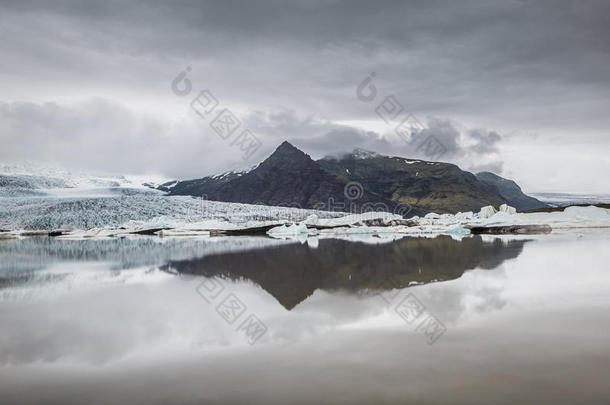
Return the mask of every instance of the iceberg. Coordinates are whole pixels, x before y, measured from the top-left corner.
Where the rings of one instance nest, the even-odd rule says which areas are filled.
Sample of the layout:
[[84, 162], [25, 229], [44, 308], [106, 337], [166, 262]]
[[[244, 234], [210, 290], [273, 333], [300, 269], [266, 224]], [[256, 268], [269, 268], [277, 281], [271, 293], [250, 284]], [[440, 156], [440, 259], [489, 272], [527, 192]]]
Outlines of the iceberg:
[[479, 212], [478, 215], [479, 218], [483, 219], [491, 217], [497, 212], [493, 206], [489, 205], [489, 206], [482, 207]]
[[275, 227], [266, 232], [270, 237], [280, 238], [284, 238], [297, 237], [301, 235], [308, 235], [308, 229], [304, 223], [300, 223], [296, 224], [294, 223], [290, 225], [283, 225]]
[[515, 214], [517, 213], [516, 208], [510, 206], [506, 204], [502, 204], [499, 208], [499, 212], [504, 212], [510, 215]]

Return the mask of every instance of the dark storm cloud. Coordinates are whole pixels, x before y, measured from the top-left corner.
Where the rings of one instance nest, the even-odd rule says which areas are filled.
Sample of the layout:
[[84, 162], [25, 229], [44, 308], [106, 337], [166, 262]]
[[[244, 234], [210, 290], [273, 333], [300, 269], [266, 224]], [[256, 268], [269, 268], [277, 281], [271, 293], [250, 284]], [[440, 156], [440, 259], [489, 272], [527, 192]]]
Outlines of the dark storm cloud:
[[[269, 113], [255, 112], [248, 117], [248, 126], [263, 136], [267, 144], [274, 146], [286, 140], [301, 148], [315, 158], [331, 155], [341, 155], [352, 151], [357, 148], [389, 155], [401, 155], [406, 157], [423, 159], [430, 158], [420, 146], [428, 137], [432, 136], [441, 143], [444, 151], [442, 158], [465, 163], [467, 169], [482, 158], [492, 156], [497, 159], [495, 155], [498, 151], [497, 145], [504, 138], [496, 132], [483, 129], [474, 129], [466, 130], [458, 128], [453, 122], [445, 119], [432, 118], [427, 121], [426, 128], [414, 137], [413, 141], [407, 143], [392, 132], [381, 134], [377, 132], [364, 130], [345, 125], [336, 124], [320, 117], [311, 116], [299, 117], [295, 111], [282, 110]], [[494, 161], [492, 172], [501, 173], [502, 162]]]
[[469, 133], [470, 136], [478, 142], [471, 148], [479, 153], [489, 153], [498, 151], [496, 145], [502, 138], [498, 133], [491, 131], [486, 131], [478, 129], [470, 130]]
[[[2, 46], [9, 54], [43, 62], [42, 66], [19, 66], [23, 69], [69, 68], [75, 75], [130, 76], [125, 67], [105, 62], [96, 67], [100, 55], [150, 58], [150, 64], [183, 60], [204, 65], [202, 70], [228, 87], [231, 79], [237, 85], [254, 82], [273, 86], [266, 93], [278, 93], [282, 100], [289, 92], [296, 103], [310, 103], [314, 95], [336, 101], [349, 92], [369, 70], [376, 70], [387, 88], [409, 100], [410, 107], [427, 113], [471, 115], [481, 110], [493, 115], [497, 109], [510, 103], [518, 116], [527, 115], [524, 107], [552, 96], [567, 98], [556, 102], [569, 102], [568, 98], [583, 97], [582, 90], [606, 98], [610, 72], [606, 67], [609, 60], [610, 5], [603, 1], [566, 2], [548, 1], [529, 2], [513, 1], [492, 2], [480, 0], [459, 2], [419, 1], [403, 2], [336, 1], [176, 2], [52, 2], [9, 2], [4, 5], [3, 31], [12, 38]], [[226, 90], [238, 98], [249, 100], [255, 95], [269, 103], [274, 95], [257, 92], [257, 85], [250, 84], [247, 88]], [[347, 114], [355, 111], [343, 101], [332, 109]], [[151, 67], [142, 72], [131, 72], [133, 76], [151, 74]], [[215, 69], [225, 69], [226, 75], [212, 73]], [[28, 54], [31, 46], [36, 46], [37, 55]], [[574, 113], [586, 113], [583, 107]]]

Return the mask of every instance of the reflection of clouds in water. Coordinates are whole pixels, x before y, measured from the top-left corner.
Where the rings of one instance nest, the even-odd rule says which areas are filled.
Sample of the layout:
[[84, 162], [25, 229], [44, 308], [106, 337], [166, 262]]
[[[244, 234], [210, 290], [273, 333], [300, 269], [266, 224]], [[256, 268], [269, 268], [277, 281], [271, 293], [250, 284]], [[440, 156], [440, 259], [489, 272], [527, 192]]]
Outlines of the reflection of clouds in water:
[[294, 309], [293, 312], [302, 314], [313, 313], [324, 313], [336, 322], [352, 322], [367, 316], [377, 315], [385, 303], [378, 295], [371, 295], [363, 298], [363, 297], [353, 293], [344, 291], [331, 291], [317, 290], [313, 295]]
[[104, 363], [131, 353], [153, 351], [157, 348], [170, 348], [174, 346], [188, 346], [193, 343], [218, 345], [229, 344], [234, 337], [210, 304], [202, 300], [195, 290], [197, 282], [188, 283], [175, 278], [162, 283], [150, 284], [128, 284], [107, 286], [93, 290], [77, 291], [37, 303], [6, 303], [1, 307], [4, 330], [0, 343], [0, 360], [5, 363], [14, 363], [63, 360], [90, 363]]
[[[4, 303], [1, 308], [4, 328], [0, 350], [0, 358], [3, 363], [15, 363], [43, 361], [53, 362], [62, 359], [71, 359], [78, 362], [102, 363], [152, 343], [156, 340], [169, 337], [176, 321], [180, 318], [180, 314], [169, 314], [163, 301], [156, 301], [155, 297], [162, 299], [162, 294], [149, 295], [156, 289], [131, 285], [114, 285], [113, 287], [66, 294], [42, 302], [23, 304], [18, 302]], [[172, 299], [181, 299], [179, 294]]]
[[[161, 282], [143, 283], [102, 284], [95, 288], [81, 289], [48, 295], [42, 300], [5, 301], [0, 307], [3, 330], [0, 340], [0, 364], [14, 364], [44, 362], [71, 362], [101, 364], [141, 352], [163, 351], [188, 347], [205, 350], [223, 347], [247, 346], [247, 338], [235, 330], [241, 320], [229, 326], [214, 309], [219, 302], [208, 303], [195, 291], [203, 277], [186, 281], [176, 276]], [[233, 292], [248, 306], [248, 313], [255, 313], [270, 329], [261, 339], [260, 344], [293, 342], [314, 337], [331, 330], [341, 321], [324, 311], [306, 311], [302, 313], [291, 313], [277, 303], [273, 297], [251, 282], [234, 282], [223, 280], [227, 292]], [[337, 305], [342, 305], [342, 299], [337, 299]]]
[[428, 313], [437, 317], [444, 323], [449, 325], [458, 323], [475, 315], [487, 313], [502, 309], [507, 303], [507, 299], [503, 295], [506, 272], [504, 268], [500, 267], [492, 271], [482, 270], [474, 270], [466, 272], [458, 279], [447, 282], [442, 282], [410, 287], [395, 291], [396, 295], [389, 303], [383, 300], [381, 293], [373, 293], [366, 295], [359, 295], [338, 291], [329, 292], [319, 290], [292, 311], [301, 314], [324, 313], [324, 319], [331, 320], [336, 324], [344, 324], [360, 322], [379, 316], [385, 311], [389, 311], [394, 318], [399, 319], [394, 309], [399, 302], [410, 293], [415, 295], [425, 306]]
[[459, 279], [449, 282], [439, 283], [413, 289], [413, 293], [426, 305], [428, 310], [447, 324], [457, 323], [461, 320], [477, 314], [482, 314], [502, 309], [507, 303], [506, 298], [502, 295], [505, 288], [503, 282], [506, 278], [506, 272], [503, 266], [492, 271], [474, 270], [466, 273]]
[[[246, 345], [245, 337], [234, 330], [239, 322], [229, 326], [215, 311], [215, 306], [203, 300], [195, 291], [202, 278], [187, 281], [175, 278], [158, 283], [140, 283], [100, 286], [95, 289], [78, 290], [36, 301], [20, 301], [4, 302], [0, 309], [3, 331], [0, 341], [0, 363], [13, 364], [41, 362], [71, 362], [101, 364], [141, 352], [151, 352], [190, 347], [206, 350], [221, 347], [237, 347]], [[258, 286], [248, 282], [235, 283], [225, 280], [226, 290], [234, 292], [248, 306], [248, 310], [260, 317], [270, 330], [260, 341], [262, 345], [292, 343], [312, 339], [331, 332], [342, 325], [374, 316], [383, 311], [383, 301], [376, 295], [363, 300], [354, 294], [319, 291], [293, 311], [287, 311]]]

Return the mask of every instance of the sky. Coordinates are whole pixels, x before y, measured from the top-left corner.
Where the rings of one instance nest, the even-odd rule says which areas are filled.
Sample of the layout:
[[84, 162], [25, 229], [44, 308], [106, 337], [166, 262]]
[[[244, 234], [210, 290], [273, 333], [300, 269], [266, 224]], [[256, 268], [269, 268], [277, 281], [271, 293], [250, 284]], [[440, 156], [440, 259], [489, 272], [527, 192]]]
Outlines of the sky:
[[[0, 163], [33, 162], [98, 173], [145, 174], [184, 179], [255, 166], [286, 139], [316, 159], [360, 148], [397, 156], [427, 158], [415, 138], [404, 139], [394, 129], [408, 116], [422, 124], [419, 135], [434, 136], [444, 151], [437, 159], [458, 164], [463, 170], [493, 172], [517, 181], [526, 192], [610, 193], [610, 137], [607, 130], [610, 126], [610, 2], [598, 0], [570, 1], [515, 1], [511, 0], [417, 1], [171, 1], [1, 1], [0, 11]], [[227, 117], [240, 126], [227, 126]]]

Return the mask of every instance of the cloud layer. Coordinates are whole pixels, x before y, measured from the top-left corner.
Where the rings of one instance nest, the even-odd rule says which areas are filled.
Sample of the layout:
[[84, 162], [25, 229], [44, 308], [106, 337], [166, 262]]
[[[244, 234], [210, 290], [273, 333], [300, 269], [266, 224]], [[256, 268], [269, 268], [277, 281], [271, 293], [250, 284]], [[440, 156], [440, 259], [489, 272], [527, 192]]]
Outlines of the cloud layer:
[[[176, 97], [170, 90], [170, 82], [188, 65], [194, 92], [207, 88], [258, 135], [264, 145], [252, 160], [253, 165], [283, 139], [292, 140], [314, 155], [362, 147], [411, 155], [374, 112], [381, 98], [393, 94], [407, 111], [420, 118], [448, 149], [444, 158], [469, 168], [485, 168], [515, 177], [532, 189], [602, 191], [610, 186], [594, 175], [610, 168], [610, 161], [599, 150], [608, 150], [610, 59], [610, 5], [604, 1], [562, 2], [490, 1], [319, 1], [131, 2], [114, 0], [106, 2], [40, 1], [4, 1], [0, 7], [0, 45], [1, 133], [1, 160], [41, 159], [108, 171], [139, 172], [155, 169], [170, 177], [184, 177], [251, 163], [240, 160], [241, 153], [218, 137], [189, 110], [190, 97]], [[379, 96], [375, 103], [362, 103], [356, 96], [356, 86], [373, 71]], [[558, 176], [549, 184], [547, 165], [554, 165]], [[576, 182], [573, 171], [586, 171]], [[546, 153], [533, 155], [545, 143]], [[516, 156], [528, 157], [525, 165]], [[568, 155], [569, 165], [560, 163]]]

